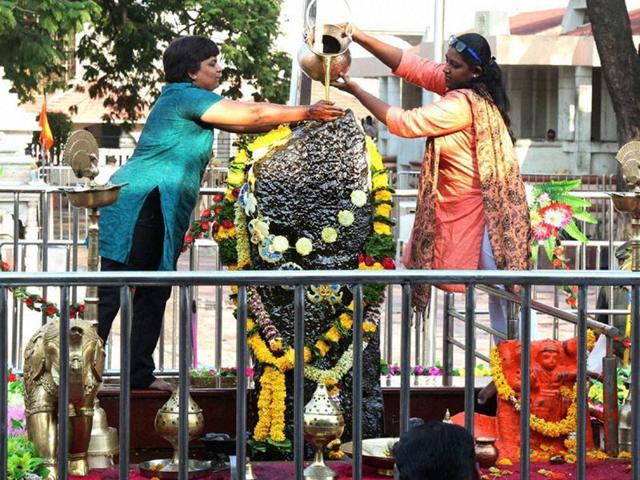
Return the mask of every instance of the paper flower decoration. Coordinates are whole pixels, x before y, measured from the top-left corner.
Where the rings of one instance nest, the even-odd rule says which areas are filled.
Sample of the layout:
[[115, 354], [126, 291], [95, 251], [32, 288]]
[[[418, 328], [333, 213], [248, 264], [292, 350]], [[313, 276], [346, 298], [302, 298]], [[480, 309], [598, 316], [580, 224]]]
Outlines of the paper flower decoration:
[[269, 263], [276, 263], [282, 259], [282, 252], [275, 251], [273, 243], [275, 238], [273, 235], [269, 235], [263, 240], [262, 244], [258, 250], [260, 257], [265, 261]]
[[327, 302], [332, 305], [342, 302], [342, 298], [341, 285], [337, 284], [325, 284], [323, 285], [311, 285], [307, 294], [307, 298], [313, 303]]
[[265, 218], [260, 217], [250, 221], [248, 224], [248, 229], [251, 236], [251, 242], [255, 244], [260, 244], [269, 234], [269, 220]]

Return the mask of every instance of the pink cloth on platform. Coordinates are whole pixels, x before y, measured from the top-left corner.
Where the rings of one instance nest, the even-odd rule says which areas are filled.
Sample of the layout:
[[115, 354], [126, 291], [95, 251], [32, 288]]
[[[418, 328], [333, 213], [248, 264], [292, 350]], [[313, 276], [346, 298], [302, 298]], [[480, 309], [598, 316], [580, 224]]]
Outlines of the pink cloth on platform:
[[[606, 461], [590, 462], [587, 466], [587, 472], [589, 480], [623, 480], [632, 478], [628, 467], [629, 463], [615, 460]], [[285, 480], [294, 479], [294, 468], [292, 462], [266, 462], [253, 464], [253, 468], [256, 475], [260, 480]], [[532, 462], [530, 480], [545, 480], [549, 478], [537, 472], [542, 468], [564, 476], [555, 478], [563, 478], [568, 480], [576, 477], [576, 465], [551, 465], [544, 463]], [[99, 471], [92, 471], [87, 477], [77, 477], [71, 476], [69, 480], [118, 480], [118, 469], [113, 469]], [[338, 475], [338, 480], [344, 480], [351, 479], [351, 465], [346, 462], [328, 462]], [[499, 477], [506, 480], [514, 480], [519, 479], [519, 464], [511, 466], [500, 466], [500, 470], [509, 470], [511, 474]], [[373, 468], [363, 466], [363, 480], [374, 480], [389, 479], [389, 477], [379, 476]], [[230, 476], [228, 471], [213, 473], [209, 476], [209, 480], [228, 480]], [[140, 475], [137, 469], [132, 469], [129, 476], [129, 480], [141, 480], [146, 478]], [[489, 473], [484, 468], [481, 473]]]
[[[294, 471], [294, 466], [292, 462], [258, 462], [252, 464], [254, 472], [259, 480], [292, 480], [295, 478]], [[72, 480], [114, 480], [118, 479], [118, 468], [104, 470], [93, 470], [87, 477], [68, 477]], [[351, 474], [352, 469], [350, 464], [344, 461], [337, 462], [327, 462], [338, 474], [338, 480], [345, 480], [353, 478]], [[389, 479], [389, 477], [378, 475], [374, 469], [365, 465], [363, 468], [363, 480], [374, 480]], [[230, 474], [229, 469], [225, 471], [212, 473], [205, 479], [210, 480], [230, 480]], [[146, 477], [142, 477], [137, 469], [130, 469], [129, 480], [137, 480], [146, 479]]]
[[[442, 95], [440, 100], [423, 107], [410, 110], [393, 107], [389, 109], [386, 120], [390, 133], [403, 137], [437, 137], [436, 146], [439, 163], [437, 175], [437, 188], [435, 196], [424, 201], [436, 201], [436, 231], [432, 269], [463, 269], [476, 270], [478, 267], [485, 221], [479, 171], [475, 150], [475, 135], [471, 107], [465, 94], [455, 90], [447, 92], [444, 80], [443, 65], [432, 62], [416, 55], [405, 52], [395, 74], [417, 85]], [[444, 285], [445, 290], [463, 292], [463, 286]]]
[[[620, 480], [631, 479], [631, 474], [627, 467], [628, 463], [615, 460], [609, 460], [607, 461], [599, 461], [587, 464], [587, 478], [590, 480]], [[530, 480], [547, 480], [551, 477], [538, 473], [539, 469], [543, 469], [551, 471], [559, 475], [550, 478], [569, 480], [577, 478], [577, 468], [575, 464], [553, 465], [537, 462], [532, 462], [530, 469]], [[507, 470], [512, 473], [497, 478], [508, 480], [519, 480], [520, 476], [520, 469], [518, 463], [513, 466], [498, 466], [502, 470]], [[488, 473], [488, 470], [482, 468], [482, 473]]]

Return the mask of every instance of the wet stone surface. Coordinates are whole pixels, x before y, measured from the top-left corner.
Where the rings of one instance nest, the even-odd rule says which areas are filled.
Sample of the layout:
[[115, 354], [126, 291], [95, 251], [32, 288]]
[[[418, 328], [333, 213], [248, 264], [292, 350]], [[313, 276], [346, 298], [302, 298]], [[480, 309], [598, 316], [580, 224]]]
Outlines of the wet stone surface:
[[[364, 137], [352, 113], [341, 119], [327, 124], [310, 123], [298, 128], [288, 144], [254, 166], [256, 180], [254, 192], [261, 214], [270, 219], [270, 234], [286, 236], [292, 248], [300, 237], [312, 239], [313, 251], [304, 257], [291, 248], [285, 256], [286, 262], [295, 262], [304, 269], [357, 269], [357, 257], [372, 229], [373, 215], [371, 202], [357, 209], [350, 200], [352, 190], [368, 190], [369, 175]], [[377, 437], [382, 435], [382, 394], [379, 382], [379, 363], [380, 355], [379, 338], [375, 338], [364, 351], [363, 390], [363, 430], [365, 438]], [[279, 287], [260, 287], [263, 302], [272, 320], [289, 345], [293, 345], [294, 321], [293, 292]], [[338, 314], [328, 302], [314, 303], [305, 299], [305, 341], [313, 343], [328, 330]], [[341, 381], [341, 407], [345, 415], [346, 426], [341, 440], [348, 441], [351, 437], [351, 411], [352, 376], [349, 372]], [[287, 388], [286, 433], [288, 438], [293, 438], [293, 375], [291, 371], [287, 375]], [[351, 337], [314, 365], [320, 368], [332, 368], [350, 344]], [[279, 266], [264, 261], [259, 257], [256, 247], [252, 244], [252, 260], [256, 269], [273, 269]], [[354, 212], [354, 223], [349, 227], [341, 226], [336, 218], [340, 209]], [[338, 231], [338, 240], [333, 243], [325, 243], [320, 239], [323, 227], [332, 227]], [[310, 399], [315, 389], [315, 383], [305, 380], [305, 403]], [[352, 301], [349, 288], [343, 287], [343, 304], [347, 305]], [[259, 365], [256, 372], [261, 373]]]

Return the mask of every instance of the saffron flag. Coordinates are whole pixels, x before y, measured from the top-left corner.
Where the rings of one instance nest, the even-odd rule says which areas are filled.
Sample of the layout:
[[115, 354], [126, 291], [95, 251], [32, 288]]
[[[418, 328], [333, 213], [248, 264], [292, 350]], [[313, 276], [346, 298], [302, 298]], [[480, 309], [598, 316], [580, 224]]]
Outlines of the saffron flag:
[[41, 132], [39, 138], [39, 143], [44, 146], [45, 150], [49, 150], [54, 144], [54, 139], [48, 122], [46, 110], [46, 97], [43, 101], [42, 107], [39, 119], [39, 124], [41, 128]]

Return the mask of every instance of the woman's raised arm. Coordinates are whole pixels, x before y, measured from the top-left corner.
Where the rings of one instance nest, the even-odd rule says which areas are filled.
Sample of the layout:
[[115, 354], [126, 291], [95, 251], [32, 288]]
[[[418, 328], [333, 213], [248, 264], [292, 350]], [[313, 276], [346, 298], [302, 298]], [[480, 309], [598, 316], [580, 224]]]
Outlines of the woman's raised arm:
[[308, 120], [331, 121], [343, 116], [345, 111], [329, 102], [321, 101], [312, 105], [294, 106], [286, 106], [277, 104], [265, 103], [243, 102], [224, 99], [216, 103], [201, 116], [202, 121], [224, 129], [227, 126], [245, 127], [243, 126], [258, 127], [274, 126], [280, 124]]

